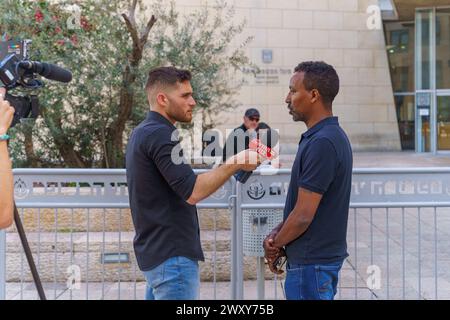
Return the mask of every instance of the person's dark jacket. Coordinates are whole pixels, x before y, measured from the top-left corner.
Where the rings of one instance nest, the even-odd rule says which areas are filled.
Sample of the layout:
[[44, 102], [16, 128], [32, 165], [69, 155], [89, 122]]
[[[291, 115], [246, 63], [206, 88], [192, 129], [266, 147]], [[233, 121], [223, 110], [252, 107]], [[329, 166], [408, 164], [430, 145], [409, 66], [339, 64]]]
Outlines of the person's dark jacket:
[[[251, 134], [249, 134], [247, 129], [242, 123], [242, 125], [234, 129], [232, 133], [228, 137], [224, 146], [223, 151], [223, 161], [225, 161], [232, 156], [240, 152], [249, 148], [249, 143]], [[278, 142], [279, 138], [277, 131], [273, 130], [265, 123], [261, 122], [258, 126], [256, 130], [257, 136], [261, 141], [269, 147], [272, 148], [276, 146]], [[232, 145], [235, 148], [231, 148]]]
[[229, 158], [238, 153], [249, 148], [249, 135], [246, 128], [243, 123], [242, 125], [234, 129], [232, 133], [228, 137], [224, 146], [223, 151], [223, 160], [224, 162]]

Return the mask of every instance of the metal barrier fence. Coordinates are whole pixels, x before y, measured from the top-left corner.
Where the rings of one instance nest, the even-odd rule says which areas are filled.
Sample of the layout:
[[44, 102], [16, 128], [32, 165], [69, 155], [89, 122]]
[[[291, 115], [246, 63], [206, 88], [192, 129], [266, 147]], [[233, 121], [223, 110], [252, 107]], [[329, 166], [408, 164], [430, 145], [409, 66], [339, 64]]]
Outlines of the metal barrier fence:
[[[18, 169], [14, 171], [15, 181], [15, 197], [45, 290], [48, 299], [136, 299], [144, 297], [145, 285], [143, 277], [137, 266], [132, 247], [134, 233], [129, 212], [129, 203], [124, 170], [30, 169]], [[35, 290], [17, 233], [13, 232], [1, 232], [0, 246], [1, 261], [5, 263], [0, 268], [0, 298], [15, 299], [33, 299], [37, 297]], [[204, 270], [207, 274], [207, 280], [212, 280], [211, 297], [216, 297], [217, 257], [216, 245], [223, 246], [227, 235], [217, 231], [216, 214], [207, 213], [211, 231], [206, 234], [210, 265]], [[214, 194], [196, 206], [200, 209], [230, 209], [235, 192], [235, 181], [231, 179]], [[226, 270], [219, 277], [230, 279], [230, 275], [223, 274]], [[196, 170], [197, 174], [206, 170]]]
[[[55, 299], [143, 299], [146, 283], [137, 267], [132, 249], [133, 230], [130, 218], [125, 170], [17, 169], [15, 173], [15, 196], [48, 298]], [[354, 169], [348, 228], [348, 257], [341, 272], [337, 299], [450, 299], [450, 272], [445, 268], [450, 258], [449, 234], [450, 216], [450, 168], [415, 168], [411, 169]], [[263, 170], [256, 171], [246, 184], [242, 185], [231, 179], [213, 195], [198, 205], [202, 229], [202, 242], [206, 258], [201, 268], [202, 279], [201, 298], [239, 299], [256, 298], [284, 299], [281, 285], [282, 279], [270, 275], [264, 263], [258, 242], [280, 219], [289, 182], [290, 170]], [[0, 232], [0, 299], [33, 299], [37, 297], [16, 232]], [[226, 209], [213, 212], [206, 209]]]

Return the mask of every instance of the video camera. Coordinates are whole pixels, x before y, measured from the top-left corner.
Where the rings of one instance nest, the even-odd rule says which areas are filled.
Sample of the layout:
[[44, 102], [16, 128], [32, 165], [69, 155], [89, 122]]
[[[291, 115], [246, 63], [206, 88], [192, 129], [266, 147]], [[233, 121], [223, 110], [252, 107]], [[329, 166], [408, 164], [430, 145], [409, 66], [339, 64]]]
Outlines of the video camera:
[[[16, 41], [10, 40], [11, 41], [0, 42], [0, 79], [2, 86], [9, 90], [19, 87], [29, 90], [41, 89], [45, 84], [37, 78], [39, 75], [51, 80], [67, 83], [72, 80], [72, 75], [70, 71], [63, 69], [56, 65], [28, 60], [28, 47], [31, 43], [31, 40]], [[39, 102], [36, 94], [24, 95], [12, 95], [7, 93], [5, 98], [15, 109], [14, 119], [10, 127], [14, 126], [24, 118], [36, 118], [39, 114]]]

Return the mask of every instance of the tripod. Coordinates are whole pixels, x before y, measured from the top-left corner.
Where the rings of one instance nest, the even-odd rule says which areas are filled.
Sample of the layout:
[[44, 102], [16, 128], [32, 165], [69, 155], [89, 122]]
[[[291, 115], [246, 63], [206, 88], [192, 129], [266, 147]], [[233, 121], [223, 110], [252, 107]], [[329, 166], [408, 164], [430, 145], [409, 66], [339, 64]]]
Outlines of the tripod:
[[45, 292], [44, 292], [40, 278], [34, 261], [25, 233], [15, 202], [14, 203], [14, 219], [20, 239], [27, 259], [32, 275], [34, 281], [37, 289], [40, 300], [46, 300]]
[[[14, 219], [20, 239], [29, 265], [30, 269], [40, 300], [47, 300], [43, 288], [33, 257], [31, 251], [19, 214], [17, 208], [15, 201], [14, 202]], [[9, 147], [9, 140], [6, 145]]]

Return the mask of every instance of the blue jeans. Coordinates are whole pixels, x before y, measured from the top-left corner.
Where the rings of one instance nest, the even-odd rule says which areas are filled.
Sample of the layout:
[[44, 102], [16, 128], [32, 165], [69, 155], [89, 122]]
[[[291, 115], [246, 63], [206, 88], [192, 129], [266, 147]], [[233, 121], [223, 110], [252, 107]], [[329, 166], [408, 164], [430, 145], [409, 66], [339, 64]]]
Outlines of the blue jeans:
[[199, 298], [199, 289], [200, 283], [198, 262], [181, 256], [180, 256], [170, 258], [151, 270], [144, 273], [147, 283], [146, 300], [195, 300]]
[[333, 300], [334, 297], [337, 291], [338, 275], [343, 263], [343, 261], [326, 264], [289, 264], [288, 262], [285, 283], [286, 300]]

